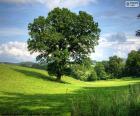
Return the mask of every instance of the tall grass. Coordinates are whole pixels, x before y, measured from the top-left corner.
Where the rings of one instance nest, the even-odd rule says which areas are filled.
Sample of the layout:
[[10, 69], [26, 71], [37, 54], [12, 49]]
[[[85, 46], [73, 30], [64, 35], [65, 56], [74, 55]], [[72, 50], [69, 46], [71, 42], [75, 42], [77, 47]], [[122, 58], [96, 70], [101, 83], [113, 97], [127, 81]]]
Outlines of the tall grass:
[[123, 92], [114, 92], [114, 94], [109, 96], [106, 96], [106, 98], [103, 98], [101, 94], [95, 95], [89, 95], [85, 98], [84, 99], [80, 99], [80, 101], [75, 98], [72, 101], [72, 108], [71, 112], [72, 116], [140, 116], [140, 85], [129, 85], [127, 89], [127, 91]]

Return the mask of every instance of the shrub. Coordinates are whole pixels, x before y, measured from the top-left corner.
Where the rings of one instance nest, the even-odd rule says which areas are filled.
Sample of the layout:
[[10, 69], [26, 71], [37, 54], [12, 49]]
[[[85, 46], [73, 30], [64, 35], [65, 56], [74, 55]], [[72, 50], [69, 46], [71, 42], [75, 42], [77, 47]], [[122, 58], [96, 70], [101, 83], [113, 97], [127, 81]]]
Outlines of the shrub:
[[99, 80], [106, 80], [107, 79], [107, 75], [105, 71], [104, 65], [100, 62], [98, 62], [95, 66], [95, 70], [97, 74]]
[[87, 81], [94, 81], [98, 79], [97, 75], [94, 69], [89, 76], [88, 75]]
[[[81, 63], [77, 63], [76, 65], [76, 63], [71, 65], [70, 68], [71, 66], [72, 71], [73, 72], [71, 72], [73, 77], [80, 80], [87, 81], [87, 79], [90, 75], [93, 76], [90, 74], [95, 72], [92, 72], [93, 68], [92, 65], [92, 61], [89, 59], [84, 59]], [[94, 73], [93, 75], [95, 75]]]

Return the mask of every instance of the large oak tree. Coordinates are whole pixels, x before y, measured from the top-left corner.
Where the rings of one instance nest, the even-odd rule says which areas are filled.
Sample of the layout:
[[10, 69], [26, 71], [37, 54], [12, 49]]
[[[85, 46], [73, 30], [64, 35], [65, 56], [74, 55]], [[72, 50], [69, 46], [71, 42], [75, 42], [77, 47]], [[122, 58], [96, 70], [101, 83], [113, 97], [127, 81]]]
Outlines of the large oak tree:
[[56, 76], [58, 80], [60, 80], [62, 75], [63, 75], [65, 69], [71, 61], [72, 62], [77, 62], [81, 61], [85, 58], [89, 57], [90, 52], [94, 52], [94, 48], [98, 43], [99, 36], [100, 30], [98, 27], [98, 23], [94, 22], [93, 17], [89, 14], [83, 11], [81, 11], [77, 14], [72, 12], [69, 10], [65, 8], [59, 9], [61, 8], [56, 8], [49, 12], [47, 17], [45, 17], [41, 16], [37, 18], [31, 23], [28, 26], [29, 33], [30, 37], [28, 41], [28, 50], [32, 53], [37, 52], [40, 54], [36, 57], [37, 61], [46, 62], [48, 63], [48, 72]]

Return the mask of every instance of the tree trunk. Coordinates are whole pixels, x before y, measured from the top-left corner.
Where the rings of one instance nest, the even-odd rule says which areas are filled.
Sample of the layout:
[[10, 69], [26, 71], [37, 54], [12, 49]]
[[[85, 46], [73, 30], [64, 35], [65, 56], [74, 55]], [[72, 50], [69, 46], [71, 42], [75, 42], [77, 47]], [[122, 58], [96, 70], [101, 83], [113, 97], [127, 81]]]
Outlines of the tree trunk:
[[57, 79], [55, 80], [60, 81], [61, 81], [61, 74], [57, 74]]

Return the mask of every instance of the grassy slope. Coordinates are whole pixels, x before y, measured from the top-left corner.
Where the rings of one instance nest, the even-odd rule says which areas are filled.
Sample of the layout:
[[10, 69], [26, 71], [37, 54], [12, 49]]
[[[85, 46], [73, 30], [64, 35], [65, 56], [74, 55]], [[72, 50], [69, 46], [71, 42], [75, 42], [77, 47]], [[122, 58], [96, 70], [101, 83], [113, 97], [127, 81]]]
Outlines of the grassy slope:
[[[84, 82], [68, 77], [63, 77], [63, 81], [66, 83], [58, 83], [51, 80], [46, 71], [29, 68], [12, 65], [0, 64], [0, 113], [47, 113], [45, 112], [62, 113], [69, 112], [70, 110], [69, 104], [72, 98], [78, 95], [88, 94], [95, 93], [97, 94], [99, 92], [103, 94], [103, 95], [112, 94], [112, 91], [117, 90], [123, 90], [124, 86], [131, 84], [139, 83], [140, 79], [120, 79], [104, 81], [90, 82]], [[104, 88], [108, 86], [108, 89]]]

